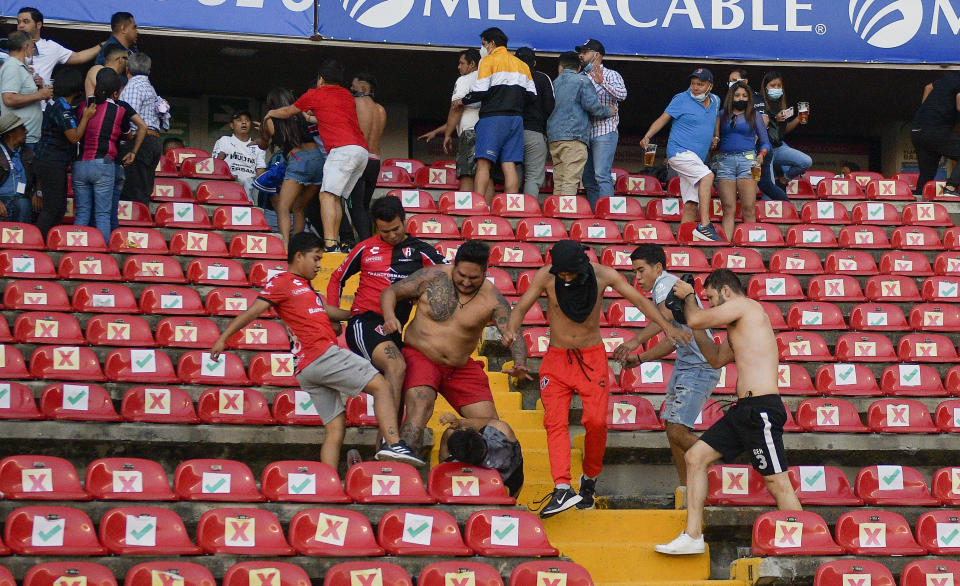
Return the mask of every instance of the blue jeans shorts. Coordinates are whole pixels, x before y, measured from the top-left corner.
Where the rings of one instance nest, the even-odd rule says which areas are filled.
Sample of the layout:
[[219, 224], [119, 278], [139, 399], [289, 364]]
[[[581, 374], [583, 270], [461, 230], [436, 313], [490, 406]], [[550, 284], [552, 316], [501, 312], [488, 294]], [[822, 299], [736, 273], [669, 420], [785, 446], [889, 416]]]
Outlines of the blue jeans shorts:
[[285, 179], [292, 179], [302, 185], [321, 185], [323, 177], [323, 169], [326, 157], [321, 149], [317, 148], [311, 150], [294, 152], [289, 154], [287, 161], [287, 166], [285, 175]]
[[720, 153], [717, 157], [717, 179], [724, 180], [752, 179], [751, 168], [756, 159], [755, 153], [751, 151], [741, 152]]
[[519, 116], [490, 116], [479, 119], [475, 126], [476, 139], [475, 148], [475, 159], [486, 159], [494, 163], [505, 162], [522, 163], [524, 158], [524, 137], [523, 118]]
[[680, 424], [692, 429], [707, 399], [715, 388], [720, 379], [720, 371], [707, 366], [686, 368], [675, 367], [667, 386], [667, 392], [664, 402], [666, 406], [661, 417], [664, 422]]

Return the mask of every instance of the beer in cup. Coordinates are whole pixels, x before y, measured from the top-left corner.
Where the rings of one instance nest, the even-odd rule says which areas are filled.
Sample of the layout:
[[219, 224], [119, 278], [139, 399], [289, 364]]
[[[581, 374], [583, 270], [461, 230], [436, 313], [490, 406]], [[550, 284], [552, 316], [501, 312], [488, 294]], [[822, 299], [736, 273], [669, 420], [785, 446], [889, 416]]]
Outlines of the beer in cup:
[[651, 167], [654, 165], [656, 154], [657, 148], [657, 144], [648, 144], [646, 147], [644, 157], [644, 165], [647, 167]]
[[798, 113], [799, 115], [800, 123], [804, 125], [808, 123], [809, 111], [809, 102], [799, 102], [797, 106]]

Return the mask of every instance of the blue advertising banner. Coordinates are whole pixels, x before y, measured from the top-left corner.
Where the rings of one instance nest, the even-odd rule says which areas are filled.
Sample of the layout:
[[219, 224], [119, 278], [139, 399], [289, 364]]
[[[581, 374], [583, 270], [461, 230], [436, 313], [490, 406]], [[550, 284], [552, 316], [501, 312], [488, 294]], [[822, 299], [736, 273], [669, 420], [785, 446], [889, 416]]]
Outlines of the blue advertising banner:
[[[497, 25], [510, 37], [510, 47], [525, 45], [544, 51], [565, 51], [591, 37], [603, 41], [609, 54], [708, 59], [902, 63], [956, 63], [960, 41], [960, 0], [320, 0], [319, 34], [329, 39], [418, 45], [479, 46], [479, 31]], [[115, 10], [132, 11], [141, 25], [270, 35], [311, 36], [313, 25], [312, 0], [30, 0], [50, 18], [104, 23]], [[0, 0], [5, 15], [12, 15], [20, 4], [12, 0]]]

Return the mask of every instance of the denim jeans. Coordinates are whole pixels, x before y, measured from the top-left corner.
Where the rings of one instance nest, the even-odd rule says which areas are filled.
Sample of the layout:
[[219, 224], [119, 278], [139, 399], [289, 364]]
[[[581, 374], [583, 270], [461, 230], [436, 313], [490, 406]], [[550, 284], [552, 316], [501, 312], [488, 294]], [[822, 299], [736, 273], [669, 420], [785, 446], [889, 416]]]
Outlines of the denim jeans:
[[600, 197], [611, 197], [614, 193], [614, 186], [611, 177], [611, 170], [618, 141], [618, 131], [591, 138], [588, 147], [588, 155], [582, 178], [591, 207], [595, 207], [596, 203]]
[[74, 188], [76, 213], [75, 224], [79, 226], [95, 226], [108, 241], [111, 233], [111, 204], [116, 209], [114, 187], [117, 173], [116, 166], [110, 159], [97, 159], [90, 161], [76, 161], [73, 166], [72, 179]]
[[[113, 193], [113, 202], [110, 211], [110, 227], [111, 233], [119, 227], [119, 219], [118, 214], [119, 204], [126, 182], [125, 167], [120, 164], [115, 164], [115, 173]], [[106, 239], [109, 240], [109, 235]]]
[[762, 170], [761, 179], [758, 186], [765, 196], [765, 199], [788, 201], [789, 199], [782, 188], [776, 184], [774, 169], [778, 167], [786, 167], [784, 175], [788, 181], [800, 176], [812, 166], [812, 159], [804, 153], [796, 149], [789, 147], [785, 142], [774, 148], [766, 160]]
[[32, 223], [32, 207], [30, 198], [22, 195], [14, 195], [12, 196], [0, 196], [0, 200], [6, 208], [7, 212], [7, 216], [0, 219], [0, 221], [11, 222]]

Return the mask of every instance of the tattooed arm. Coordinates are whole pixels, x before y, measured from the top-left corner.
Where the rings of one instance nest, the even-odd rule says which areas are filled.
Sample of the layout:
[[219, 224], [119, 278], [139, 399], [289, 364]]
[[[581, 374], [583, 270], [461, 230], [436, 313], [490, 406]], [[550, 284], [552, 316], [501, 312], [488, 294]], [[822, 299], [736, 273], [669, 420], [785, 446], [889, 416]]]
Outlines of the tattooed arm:
[[[527, 355], [525, 342], [521, 337], [514, 335], [514, 339], [509, 345], [514, 364], [513, 368], [508, 372], [511, 376], [527, 380], [531, 380], [526, 364]], [[511, 314], [511, 308], [509, 304], [499, 291], [495, 291], [496, 295], [496, 304], [493, 309], [492, 314], [492, 318], [494, 323], [502, 335], [505, 335], [509, 328], [509, 322]]]
[[418, 298], [427, 290], [428, 283], [436, 277], [438, 272], [442, 274], [444, 270], [440, 267], [427, 267], [417, 271], [408, 277], [395, 283], [383, 291], [380, 296], [381, 310], [384, 320], [384, 329], [387, 334], [402, 330], [403, 326], [396, 317], [395, 313], [397, 301], [405, 299]]

